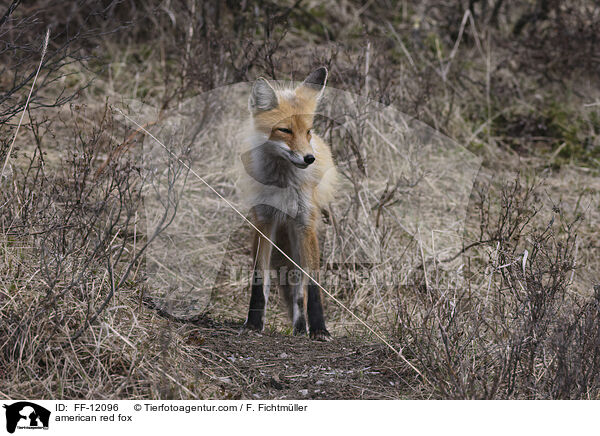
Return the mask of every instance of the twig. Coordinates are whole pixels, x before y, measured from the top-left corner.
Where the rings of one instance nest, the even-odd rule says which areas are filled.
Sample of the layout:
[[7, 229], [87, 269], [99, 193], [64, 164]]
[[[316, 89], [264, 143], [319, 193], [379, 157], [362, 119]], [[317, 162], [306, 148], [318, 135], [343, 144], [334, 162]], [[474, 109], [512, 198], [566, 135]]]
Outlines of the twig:
[[12, 4], [10, 5], [5, 13], [0, 20], [0, 27], [5, 23], [13, 12], [18, 6], [21, 0], [13, 0]]
[[[38, 76], [41, 69], [46, 52], [49, 40], [50, 33], [50, 29], [48, 27], [44, 41], [40, 62], [38, 67], [28, 96], [24, 107], [12, 141], [7, 153], [2, 169], [0, 173], [0, 181], [4, 175], [4, 171], [5, 169], [13, 149], [14, 145], [19, 129], [21, 125], [31, 97]], [[2, 24], [0, 21], [0, 25]]]

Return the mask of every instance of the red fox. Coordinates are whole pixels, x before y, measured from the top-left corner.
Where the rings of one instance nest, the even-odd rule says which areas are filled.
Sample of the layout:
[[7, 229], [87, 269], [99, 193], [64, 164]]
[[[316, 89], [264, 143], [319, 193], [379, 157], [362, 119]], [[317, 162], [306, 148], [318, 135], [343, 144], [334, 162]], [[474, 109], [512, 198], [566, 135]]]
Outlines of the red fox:
[[[313, 72], [295, 89], [276, 89], [264, 78], [257, 79], [252, 88], [248, 104], [251, 116], [250, 150], [243, 154], [242, 159], [247, 177], [244, 183], [251, 207], [250, 216], [255, 226], [315, 279], [319, 269], [319, 248], [317, 236], [317, 225], [322, 211], [332, 199], [337, 176], [330, 148], [312, 130], [315, 112], [326, 83], [328, 73], [326, 68], [322, 67]], [[278, 273], [280, 286], [292, 321], [294, 335], [307, 333], [307, 319], [310, 338], [327, 342], [331, 337], [325, 325], [321, 293], [318, 286], [276, 250], [272, 249], [271, 243], [255, 232], [253, 245], [254, 267], [248, 316], [244, 325], [246, 329], [263, 331], [271, 281], [271, 267]]]

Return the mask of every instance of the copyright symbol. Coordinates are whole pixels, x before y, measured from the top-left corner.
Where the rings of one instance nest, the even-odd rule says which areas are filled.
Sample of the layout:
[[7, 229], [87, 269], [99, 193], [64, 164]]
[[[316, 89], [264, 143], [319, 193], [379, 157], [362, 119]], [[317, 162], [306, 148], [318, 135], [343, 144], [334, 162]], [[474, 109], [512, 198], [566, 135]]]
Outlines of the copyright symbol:
[[137, 411], [141, 411], [142, 407], [140, 404], [135, 404], [134, 406], [134, 410]]

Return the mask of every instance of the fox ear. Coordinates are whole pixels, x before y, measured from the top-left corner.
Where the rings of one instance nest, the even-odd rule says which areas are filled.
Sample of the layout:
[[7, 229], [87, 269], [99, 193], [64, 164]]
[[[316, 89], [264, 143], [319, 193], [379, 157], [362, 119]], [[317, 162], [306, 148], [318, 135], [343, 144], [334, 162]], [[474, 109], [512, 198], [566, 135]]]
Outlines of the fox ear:
[[254, 84], [249, 98], [248, 105], [250, 112], [253, 113], [270, 110], [278, 106], [278, 102], [276, 94], [273, 88], [265, 78], [259, 77]]
[[321, 95], [325, 86], [327, 81], [328, 73], [326, 67], [320, 67], [312, 72], [304, 81], [301, 86], [301, 87], [318, 93], [318, 98]]

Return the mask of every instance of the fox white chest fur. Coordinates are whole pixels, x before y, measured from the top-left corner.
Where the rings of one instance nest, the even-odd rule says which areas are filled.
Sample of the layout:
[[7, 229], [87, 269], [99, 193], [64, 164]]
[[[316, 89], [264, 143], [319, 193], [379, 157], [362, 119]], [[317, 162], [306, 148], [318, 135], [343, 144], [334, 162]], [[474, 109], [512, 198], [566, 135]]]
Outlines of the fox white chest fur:
[[[320, 138], [313, 134], [309, 144], [311, 148], [311, 152], [315, 159], [314, 163], [305, 168], [299, 168], [282, 154], [281, 150], [288, 154], [287, 144], [268, 140], [268, 138], [260, 138], [261, 143], [254, 143], [250, 150], [242, 155], [245, 173], [244, 188], [246, 192], [246, 199], [252, 207], [263, 205], [271, 208], [258, 207], [257, 212], [264, 214], [272, 214], [272, 218], [280, 222], [290, 219], [294, 219], [306, 224], [313, 213], [319, 213], [331, 200], [337, 174], [333, 162], [329, 148]], [[269, 216], [261, 216], [262, 220]]]
[[[272, 244], [256, 231], [253, 247], [255, 269], [248, 317], [245, 324], [246, 328], [261, 331], [264, 327], [264, 320], [272, 273], [276, 271], [280, 276], [278, 282], [287, 302], [295, 334], [306, 333], [307, 327], [312, 338], [326, 341], [331, 337], [325, 326], [320, 291], [316, 284], [304, 274], [296, 274], [301, 271], [297, 266], [316, 275], [319, 269], [319, 251], [316, 233], [321, 211], [331, 201], [337, 176], [330, 148], [312, 131], [315, 111], [326, 82], [327, 72], [326, 68], [319, 68], [309, 75], [307, 79], [296, 89], [276, 90], [263, 78], [258, 79], [253, 86], [249, 100], [251, 126], [242, 155], [243, 171], [243, 187], [251, 209], [251, 218], [258, 229], [285, 252], [292, 262], [284, 256], [274, 256], [277, 260], [272, 263]], [[300, 278], [293, 283], [287, 276], [291, 273]]]

